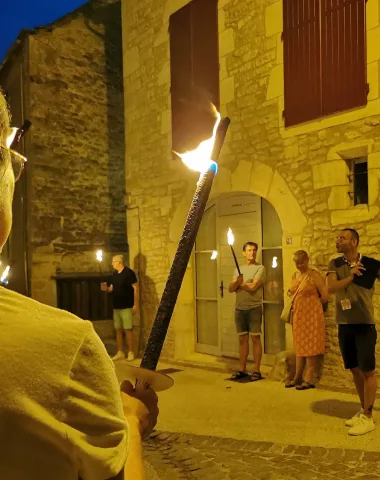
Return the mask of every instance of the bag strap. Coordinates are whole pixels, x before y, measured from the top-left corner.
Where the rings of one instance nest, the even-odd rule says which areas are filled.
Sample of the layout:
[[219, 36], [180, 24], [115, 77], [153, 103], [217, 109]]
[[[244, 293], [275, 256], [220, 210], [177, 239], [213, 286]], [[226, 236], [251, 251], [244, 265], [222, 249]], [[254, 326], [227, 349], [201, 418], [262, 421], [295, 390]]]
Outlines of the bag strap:
[[302, 284], [311, 276], [312, 272], [310, 272], [301, 282], [298, 286], [296, 290], [296, 291], [292, 297], [292, 303], [294, 299], [299, 291]]

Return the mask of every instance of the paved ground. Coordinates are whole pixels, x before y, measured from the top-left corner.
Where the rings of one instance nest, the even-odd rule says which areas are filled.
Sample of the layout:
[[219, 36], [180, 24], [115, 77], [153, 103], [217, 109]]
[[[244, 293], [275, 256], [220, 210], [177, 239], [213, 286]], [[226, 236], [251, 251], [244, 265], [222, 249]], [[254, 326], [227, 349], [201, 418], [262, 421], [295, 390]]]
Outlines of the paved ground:
[[148, 480], [158, 479], [171, 480], [190, 480], [198, 479], [221, 480], [301, 480], [340, 479], [344, 478], [370, 480], [380, 479], [380, 453], [363, 452], [358, 450], [326, 449], [319, 447], [311, 447], [284, 445], [266, 442], [259, 442], [183, 434], [157, 433], [145, 444], [145, 457], [149, 465], [147, 473]]
[[[237, 479], [304, 480], [347, 478], [380, 479], [380, 428], [362, 437], [350, 437], [344, 424], [345, 419], [356, 413], [358, 406], [356, 397], [350, 394], [319, 389], [298, 392], [293, 389], [285, 389], [283, 384], [266, 380], [247, 384], [237, 384], [224, 381], [228, 374], [184, 367], [183, 371], [172, 373], [175, 383], [173, 388], [159, 394], [160, 414], [157, 432], [145, 445], [148, 480], [182, 480], [200, 478], [233, 480]], [[118, 377], [123, 378], [123, 363], [117, 367]], [[163, 363], [160, 368], [174, 367]], [[375, 408], [375, 420], [378, 413]]]

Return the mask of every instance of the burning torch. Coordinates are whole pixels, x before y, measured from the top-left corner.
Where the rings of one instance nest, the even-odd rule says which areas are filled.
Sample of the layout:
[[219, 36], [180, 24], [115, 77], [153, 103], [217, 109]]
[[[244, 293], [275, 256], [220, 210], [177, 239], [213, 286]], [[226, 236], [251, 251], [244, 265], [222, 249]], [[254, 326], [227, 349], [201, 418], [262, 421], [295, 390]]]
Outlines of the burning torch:
[[157, 391], [165, 390], [173, 386], [173, 379], [165, 375], [155, 372], [176, 302], [191, 254], [211, 189], [214, 178], [217, 172], [217, 162], [230, 122], [229, 118], [222, 119], [218, 113], [212, 137], [200, 143], [196, 150], [179, 155], [185, 165], [194, 170], [200, 172], [200, 176], [190, 209], [170, 272], [144, 353], [140, 367], [124, 366], [121, 372], [130, 379], [144, 381]]

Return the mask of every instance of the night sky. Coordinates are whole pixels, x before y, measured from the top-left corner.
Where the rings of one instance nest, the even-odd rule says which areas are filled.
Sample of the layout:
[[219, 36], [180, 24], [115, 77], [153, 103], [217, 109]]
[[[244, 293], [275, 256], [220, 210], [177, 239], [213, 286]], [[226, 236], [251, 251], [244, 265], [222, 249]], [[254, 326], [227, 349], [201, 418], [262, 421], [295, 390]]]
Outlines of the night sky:
[[11, 0], [2, 0], [0, 10], [0, 19], [1, 23], [0, 30], [0, 62], [8, 49], [16, 39], [19, 33], [23, 29], [30, 29], [48, 24], [68, 13], [87, 2], [83, 0], [19, 0], [15, 2]]

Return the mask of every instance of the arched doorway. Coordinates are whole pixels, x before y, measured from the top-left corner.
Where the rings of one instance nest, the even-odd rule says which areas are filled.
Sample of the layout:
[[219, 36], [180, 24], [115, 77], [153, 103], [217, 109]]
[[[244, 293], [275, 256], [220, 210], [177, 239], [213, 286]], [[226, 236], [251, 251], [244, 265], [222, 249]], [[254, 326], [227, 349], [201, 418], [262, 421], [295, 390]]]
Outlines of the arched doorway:
[[[280, 314], [283, 307], [283, 277], [282, 244], [283, 233], [279, 217], [274, 208], [266, 199], [251, 193], [231, 193], [218, 198], [209, 204], [202, 221], [196, 241], [195, 252], [195, 277], [196, 351], [213, 355], [234, 357], [238, 356], [238, 345], [234, 322], [234, 307], [235, 295], [228, 293], [228, 286], [232, 278], [235, 266], [230, 248], [227, 243], [227, 231], [230, 226], [235, 234], [235, 251], [240, 264], [245, 263], [241, 248], [246, 241], [255, 241], [259, 246], [258, 261], [264, 265], [267, 273], [263, 293], [263, 325], [264, 363], [271, 364], [276, 353], [285, 349], [286, 340], [285, 325], [280, 319]], [[218, 251], [217, 257], [213, 259], [212, 252]]]

